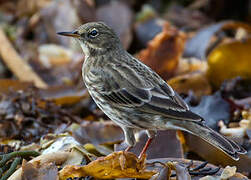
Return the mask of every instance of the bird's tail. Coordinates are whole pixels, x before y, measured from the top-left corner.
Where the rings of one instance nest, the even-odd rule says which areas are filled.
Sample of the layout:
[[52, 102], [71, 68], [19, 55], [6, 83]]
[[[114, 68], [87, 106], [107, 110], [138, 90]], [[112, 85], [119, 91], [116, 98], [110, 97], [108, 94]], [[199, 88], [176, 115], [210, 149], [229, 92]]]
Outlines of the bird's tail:
[[187, 123], [188, 122], [184, 123], [182, 128], [183, 128], [187, 131], [197, 136], [198, 136], [209, 143], [213, 145], [222, 151], [235, 160], [238, 160], [239, 158], [239, 154], [245, 154], [246, 152], [246, 150], [241, 147], [234, 142], [224, 137], [215, 131], [208, 127], [202, 123], [195, 122], [191, 122]]

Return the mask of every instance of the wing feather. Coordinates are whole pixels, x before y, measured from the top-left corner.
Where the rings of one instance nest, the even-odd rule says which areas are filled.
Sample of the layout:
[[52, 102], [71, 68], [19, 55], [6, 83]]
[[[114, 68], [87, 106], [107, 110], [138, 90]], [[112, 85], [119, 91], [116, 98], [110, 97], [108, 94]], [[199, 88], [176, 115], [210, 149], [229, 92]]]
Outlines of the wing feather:
[[[149, 113], [157, 115], [161, 115], [168, 118], [179, 119], [194, 121], [202, 121], [202, 118], [190, 111], [187, 105], [183, 100], [169, 85], [162, 81], [147, 82], [147, 85], [144, 86], [144, 82], [146, 79], [142, 80], [132, 68], [126, 71], [128, 73], [133, 72], [126, 78], [124, 74], [120, 74], [120, 66], [115, 68], [112, 66], [110, 66], [108, 71], [103, 71], [101, 77], [103, 78], [102, 82], [105, 83], [106, 88], [103, 87], [100, 93], [107, 101], [115, 106], [129, 107], [134, 108], [145, 113]], [[123, 66], [123, 72], [125, 72], [126, 66]], [[155, 73], [153, 78], [157, 76]]]

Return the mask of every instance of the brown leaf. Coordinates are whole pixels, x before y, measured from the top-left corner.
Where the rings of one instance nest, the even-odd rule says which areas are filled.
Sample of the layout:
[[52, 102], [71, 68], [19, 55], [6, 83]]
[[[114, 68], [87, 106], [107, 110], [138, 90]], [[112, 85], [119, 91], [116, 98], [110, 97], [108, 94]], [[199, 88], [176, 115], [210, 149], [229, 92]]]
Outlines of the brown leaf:
[[83, 123], [80, 128], [73, 132], [73, 134], [74, 138], [78, 140], [81, 144], [91, 143], [95, 145], [105, 144], [108, 145], [117, 143], [122, 141], [124, 136], [123, 133], [122, 129], [111, 121], [106, 121], [104, 122], [83, 122]]
[[50, 101], [42, 99], [38, 95], [36, 88], [31, 88], [24, 91], [13, 92], [12, 90], [9, 94], [1, 96], [0, 101], [0, 126], [2, 129], [0, 133], [1, 138], [13, 138], [26, 141], [26, 143], [37, 141], [39, 140], [41, 136], [50, 132], [54, 132], [57, 128], [62, 126], [64, 123], [67, 124], [75, 120], [78, 121], [71, 113], [64, 108], [58, 106], [54, 103]]
[[180, 179], [184, 180], [182, 179], [186, 180], [184, 179], [188, 180], [191, 180], [191, 177], [188, 172], [186, 168], [186, 167], [179, 165], [179, 163], [175, 162], [177, 163], [172, 163], [176, 172], [177, 178], [177, 180], [182, 180]]
[[95, 178], [103, 179], [120, 178], [135, 178], [148, 179], [157, 173], [154, 171], [149, 171], [145, 170], [145, 159], [146, 157], [141, 158], [143, 159], [138, 159], [133, 153], [121, 151], [119, 152], [115, 152], [105, 157], [99, 158], [97, 160], [93, 161], [87, 165], [83, 166], [73, 166], [69, 165], [65, 167], [59, 172], [60, 180], [64, 180], [68, 178], [69, 177], [73, 177], [92, 176]]
[[[155, 179], [160, 180], [165, 179], [169, 180], [168, 178], [172, 179], [170, 180], [177, 179], [181, 180], [185, 179], [189, 179], [191, 178], [189, 174], [188, 171], [188, 166], [190, 170], [199, 166], [205, 162], [193, 160], [192, 163], [190, 159], [176, 158], [160, 158], [158, 159], [153, 159], [147, 160], [147, 169], [151, 170], [152, 169], [158, 170], [159, 173], [155, 175], [150, 179], [153, 180]], [[191, 172], [197, 172], [209, 169], [213, 170], [218, 168], [217, 166], [208, 163], [204, 168], [197, 170]], [[220, 176], [222, 169], [221, 169], [213, 175], [213, 177], [218, 176]], [[201, 175], [194, 175], [192, 178], [194, 180], [198, 180]], [[176, 178], [171, 178], [170, 175], [174, 175], [174, 173], [176, 174]]]
[[35, 164], [29, 163], [24, 163], [24, 161], [23, 160], [22, 169], [22, 175], [21, 175], [22, 180], [35, 180], [33, 179], [42, 180], [58, 180], [58, 171], [57, 167], [54, 163], [42, 164], [42, 166], [39, 162]]
[[157, 175], [153, 175], [155, 176], [151, 178], [151, 179], [162, 180], [170, 180], [171, 176], [170, 178], [171, 174], [171, 169], [167, 166], [165, 167], [164, 168], [160, 170], [159, 175], [156, 177], [154, 177]]
[[186, 167], [187, 166], [183, 166], [178, 162], [170, 162], [172, 161], [165, 163], [165, 165], [163, 169], [162, 168], [157, 178], [157, 180], [162, 180], [167, 179], [167, 180], [171, 179], [171, 170], [177, 171], [176, 172], [176, 179], [179, 180], [191, 180], [191, 177]]
[[[59, 165], [66, 161], [69, 156], [70, 156], [70, 152], [56, 152], [52, 153], [41, 155], [35, 158], [28, 162], [29, 164], [29, 169], [32, 168], [32, 171], [35, 172], [36, 172], [36, 168], [34, 171], [33, 167], [40, 166], [40, 167], [44, 167], [46, 172], [46, 168], [45, 166], [49, 164], [52, 164], [52, 168], [51, 171], [48, 171], [49, 174], [53, 175], [55, 171], [53, 167], [55, 165], [53, 164]], [[22, 170], [23, 172], [22, 167], [20, 168], [14, 172], [15, 173], [11, 175], [8, 180], [21, 180]]]
[[0, 79], [0, 94], [7, 94], [11, 91], [9, 90], [17, 91], [22, 90], [26, 90], [31, 87], [33, 86], [33, 84], [28, 82], [23, 82], [18, 80], [6, 79]]
[[45, 90], [40, 90], [39, 93], [40, 97], [42, 97], [47, 100], [53, 101], [54, 102], [58, 105], [70, 105], [75, 104], [88, 97], [89, 97], [89, 95], [87, 91], [87, 89], [76, 89], [76, 87], [72, 86], [60, 85], [58, 86], [53, 86]]
[[74, 54], [71, 50], [58, 45], [52, 44], [43, 44], [38, 47], [38, 58], [40, 62], [44, 67], [49, 68], [53, 67], [54, 66], [61, 66], [67, 64], [68, 64], [73, 60], [73, 56]]
[[160, 74], [162, 78], [167, 79], [173, 76], [174, 73], [178, 65], [178, 63], [179, 59], [182, 54], [184, 46], [185, 40], [185, 34], [179, 31], [168, 23], [166, 22], [163, 26], [163, 31], [157, 35], [156, 35], [154, 39], [149, 42], [148, 47], [140, 52], [137, 56], [140, 60], [150, 67], [159, 74]]

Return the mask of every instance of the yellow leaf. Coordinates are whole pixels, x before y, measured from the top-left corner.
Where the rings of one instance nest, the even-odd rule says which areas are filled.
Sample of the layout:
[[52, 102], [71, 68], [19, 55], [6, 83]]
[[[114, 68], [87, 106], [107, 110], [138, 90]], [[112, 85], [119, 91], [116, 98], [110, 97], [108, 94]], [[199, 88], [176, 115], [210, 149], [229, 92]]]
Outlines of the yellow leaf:
[[102, 179], [125, 178], [133, 178], [148, 179], [152, 177], [157, 172], [153, 171], [149, 171], [145, 169], [145, 162], [146, 158], [145, 156], [140, 159], [137, 158], [134, 154], [129, 152], [119, 151], [120, 152], [115, 152], [105, 157], [99, 158], [97, 160], [93, 161], [87, 165], [83, 166], [79, 166], [69, 165], [65, 167], [61, 170], [59, 174], [60, 180], [64, 180], [70, 177], [71, 177], [93, 176], [95, 178]]
[[250, 69], [251, 62], [250, 64], [251, 55], [250, 51], [251, 47], [251, 38], [248, 39], [244, 41], [233, 41], [228, 43], [222, 44], [217, 47], [209, 54], [208, 59], [208, 66], [209, 64], [208, 72], [208, 76], [210, 81], [214, 86], [219, 87], [220, 85], [224, 80], [233, 78], [237, 76], [240, 76], [244, 78], [251, 78], [251, 67]]

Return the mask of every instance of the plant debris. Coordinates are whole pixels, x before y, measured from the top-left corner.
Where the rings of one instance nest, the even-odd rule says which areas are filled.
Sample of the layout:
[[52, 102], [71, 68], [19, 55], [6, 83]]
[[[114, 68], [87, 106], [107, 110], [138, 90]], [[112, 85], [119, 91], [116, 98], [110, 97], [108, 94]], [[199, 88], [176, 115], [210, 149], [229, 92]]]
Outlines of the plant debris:
[[[190, 179], [194, 180], [245, 179], [251, 178], [251, 89], [250, 46], [251, 42], [250, 5], [248, 1], [194, 1], [156, 1], [92, 0], [24, 0], [0, 1], [0, 160], [0, 180], [22, 180], [27, 179], [38, 180], [122, 179]], [[138, 157], [148, 137], [144, 130], [135, 130], [136, 145], [127, 153], [123, 130], [109, 119], [97, 106], [90, 96], [82, 78], [82, 67], [86, 57], [76, 40], [59, 36], [56, 32], [73, 30], [82, 24], [92, 21], [102, 21], [111, 26], [119, 37], [125, 49], [159, 74], [187, 103], [191, 111], [200, 115], [208, 126], [242, 146], [248, 153], [240, 155], [239, 161], [234, 161], [222, 152], [195, 136], [186, 132], [173, 130], [158, 131], [145, 156], [140, 159]]]

